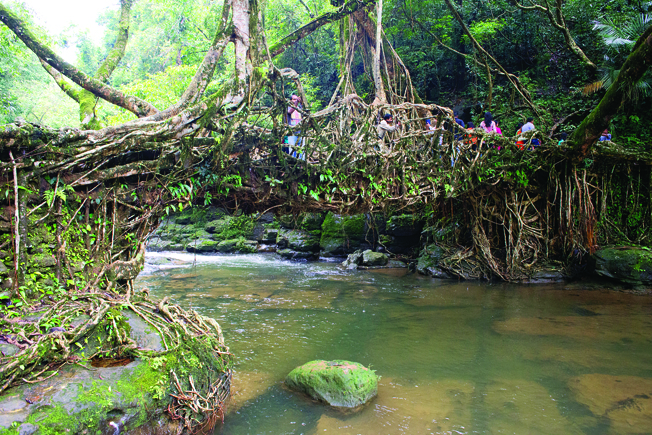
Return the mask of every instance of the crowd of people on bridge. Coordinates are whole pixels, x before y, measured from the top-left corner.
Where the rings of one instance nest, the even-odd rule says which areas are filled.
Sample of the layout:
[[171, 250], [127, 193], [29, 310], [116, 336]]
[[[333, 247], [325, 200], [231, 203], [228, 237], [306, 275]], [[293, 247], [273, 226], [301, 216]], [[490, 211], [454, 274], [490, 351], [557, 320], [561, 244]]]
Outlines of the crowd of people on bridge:
[[[483, 134], [503, 136], [503, 132], [498, 120], [494, 119], [491, 112], [486, 112], [477, 128], [471, 120], [466, 123], [459, 117], [459, 112], [454, 111], [454, 125], [444, 122], [438, 127], [437, 120], [425, 119], [425, 134], [434, 134], [437, 130], [450, 131], [456, 141], [460, 141], [471, 146], [472, 150], [477, 150], [478, 138]], [[394, 119], [393, 114], [379, 112], [376, 126], [377, 134], [380, 144], [379, 149], [384, 152], [390, 151], [392, 143], [400, 139], [393, 134], [402, 126], [400, 122]], [[525, 123], [519, 123], [516, 132], [516, 146], [520, 149], [532, 150], [540, 145], [540, 140], [533, 133], [525, 134], [536, 130], [533, 117], [528, 117]], [[297, 127], [303, 119], [303, 103], [298, 95], [292, 93], [284, 121], [289, 127]], [[300, 137], [301, 131], [295, 128], [291, 135], [286, 136], [284, 140], [283, 151], [298, 159], [305, 160], [305, 155], [302, 151], [304, 139]], [[605, 129], [599, 140], [604, 141], [611, 141], [611, 134]], [[558, 145], [562, 145], [567, 140], [567, 133], [560, 133]], [[488, 145], [497, 150], [501, 149], [501, 145]], [[440, 145], [443, 145], [443, 134], [440, 138]]]

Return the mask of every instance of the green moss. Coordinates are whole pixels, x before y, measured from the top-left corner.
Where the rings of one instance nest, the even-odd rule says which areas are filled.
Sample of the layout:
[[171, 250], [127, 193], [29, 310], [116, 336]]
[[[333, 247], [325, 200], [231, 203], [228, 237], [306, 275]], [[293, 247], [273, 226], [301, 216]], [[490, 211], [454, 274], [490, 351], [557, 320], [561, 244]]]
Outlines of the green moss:
[[[155, 388], [164, 384], [164, 393], [157, 396], [167, 399], [169, 391], [169, 369], [178, 366], [177, 358], [172, 354], [166, 356], [150, 359], [137, 366], [133, 371], [124, 373], [117, 381], [105, 380], [93, 380], [90, 386], [78, 385], [72, 401], [84, 406], [76, 407], [76, 411], [69, 411], [61, 403], [54, 406], [43, 406], [36, 412], [30, 415], [26, 422], [39, 426], [39, 435], [59, 435], [65, 433], [100, 433], [98, 424], [106, 420], [112, 410], [116, 408], [117, 403], [136, 411], [136, 416], [130, 419], [127, 426], [127, 430], [141, 426], [149, 421], [148, 410], [154, 409], [154, 403], [158, 401]], [[0, 434], [18, 434], [18, 427], [0, 431]]]
[[377, 394], [378, 378], [374, 371], [368, 369], [358, 363], [341, 360], [328, 361], [316, 360], [307, 363], [291, 371], [286, 378], [285, 383], [289, 388], [303, 392], [314, 398], [325, 402], [333, 406], [340, 407], [354, 408], [367, 402]]
[[224, 240], [217, 245], [217, 249], [219, 252], [226, 253], [236, 252], [241, 253], [253, 253], [257, 252], [257, 243], [248, 241], [244, 237], [240, 237], [235, 239]]
[[206, 228], [211, 233], [214, 240], [226, 240], [240, 238], [248, 239], [252, 237], [255, 225], [254, 219], [250, 216], [240, 215], [242, 216], [228, 216], [221, 219], [212, 221]]
[[340, 216], [329, 212], [322, 223], [321, 230], [320, 246], [325, 255], [343, 255], [356, 249], [359, 248], [365, 237], [365, 225], [366, 219], [364, 215], [344, 216]]

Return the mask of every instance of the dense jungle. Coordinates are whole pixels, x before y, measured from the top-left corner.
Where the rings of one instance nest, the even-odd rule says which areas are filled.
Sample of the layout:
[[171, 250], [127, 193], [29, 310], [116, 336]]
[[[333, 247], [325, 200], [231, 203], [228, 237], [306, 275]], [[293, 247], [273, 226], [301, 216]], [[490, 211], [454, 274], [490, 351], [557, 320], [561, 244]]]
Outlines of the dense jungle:
[[[47, 29], [38, 7], [27, 1], [0, 0], [0, 434], [108, 433], [382, 433], [461, 433], [648, 433], [652, 430], [649, 329], [652, 319], [652, 121], [652, 2], [569, 0], [480, 1], [446, 0], [117, 0], [107, 3], [96, 20], [82, 22], [63, 0], [61, 20], [73, 23], [58, 34]], [[357, 391], [351, 400], [341, 379], [325, 380], [340, 368]], [[302, 385], [302, 371], [323, 371], [316, 385]], [[331, 361], [297, 367], [311, 359]]]

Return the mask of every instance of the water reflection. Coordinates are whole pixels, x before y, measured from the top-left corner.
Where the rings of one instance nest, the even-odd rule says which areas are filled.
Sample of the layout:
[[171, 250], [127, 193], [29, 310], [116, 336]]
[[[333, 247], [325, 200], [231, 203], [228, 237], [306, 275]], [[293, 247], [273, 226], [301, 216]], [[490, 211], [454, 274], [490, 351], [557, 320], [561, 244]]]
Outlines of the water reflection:
[[[411, 274], [405, 270], [343, 271], [334, 263], [292, 263], [278, 260], [274, 255], [208, 256], [166, 253], [149, 255], [147, 272], [138, 279], [138, 287], [149, 287], [155, 296], [170, 296], [173, 301], [219, 320], [236, 359], [235, 393], [225, 425], [216, 432], [224, 434], [425, 434], [429, 433], [544, 434], [597, 434], [652, 433], [652, 298], [609, 291], [602, 288], [588, 290], [581, 284], [530, 286], [442, 281]], [[357, 414], [345, 415], [284, 389], [281, 381], [292, 368], [314, 359], [349, 359], [373, 368], [381, 377], [378, 397]]]

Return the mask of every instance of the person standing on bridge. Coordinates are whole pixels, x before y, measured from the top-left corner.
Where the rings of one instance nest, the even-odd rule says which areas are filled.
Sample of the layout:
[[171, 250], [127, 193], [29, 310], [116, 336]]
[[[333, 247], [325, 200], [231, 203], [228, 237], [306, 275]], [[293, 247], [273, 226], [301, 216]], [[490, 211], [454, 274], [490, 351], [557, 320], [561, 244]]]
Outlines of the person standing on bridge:
[[391, 147], [385, 150], [384, 143], [384, 139], [387, 132], [392, 132], [396, 131], [398, 125], [394, 125], [393, 118], [390, 113], [385, 113], [381, 122], [378, 124], [377, 129], [378, 136], [381, 141], [381, 152], [387, 152], [391, 151]]
[[484, 116], [484, 120], [480, 123], [480, 127], [487, 133], [492, 134], [496, 134], [497, 132], [497, 124], [493, 120], [491, 112], [486, 112]]
[[[521, 133], [526, 133], [524, 132], [536, 130], [536, 128], [533, 124], [533, 119], [532, 117], [528, 117], [525, 124], [521, 127]], [[540, 141], [536, 137], [530, 136], [530, 142], [532, 146], [528, 149], [532, 150], [535, 146], [536, 147], [540, 145]]]
[[[299, 110], [303, 109], [301, 98], [295, 94], [291, 94], [291, 104], [287, 110], [287, 120], [290, 127], [293, 127], [300, 124], [302, 120], [302, 115]], [[288, 137], [288, 153], [295, 157], [306, 160], [303, 153], [297, 153], [296, 148], [294, 151], [292, 147], [300, 148], [302, 144], [302, 138], [296, 135], [301, 131], [296, 131], [293, 135]]]

